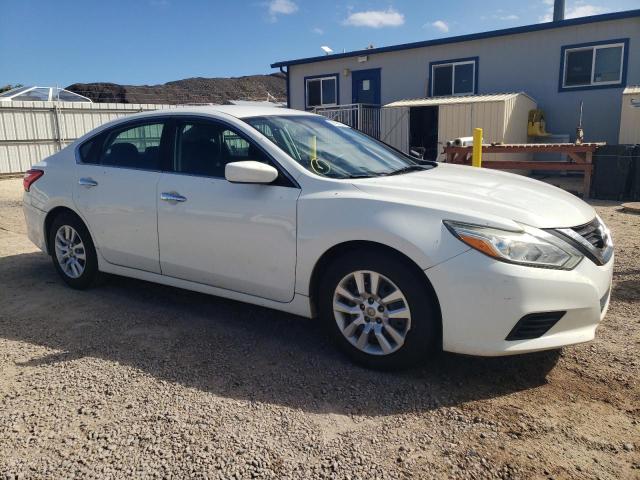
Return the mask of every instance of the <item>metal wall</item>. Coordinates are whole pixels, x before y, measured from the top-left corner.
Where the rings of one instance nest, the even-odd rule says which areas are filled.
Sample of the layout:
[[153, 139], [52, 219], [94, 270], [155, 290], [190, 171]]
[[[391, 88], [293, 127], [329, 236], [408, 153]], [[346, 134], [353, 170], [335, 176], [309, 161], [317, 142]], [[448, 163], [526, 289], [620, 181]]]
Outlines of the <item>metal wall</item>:
[[35, 163], [56, 152], [99, 125], [123, 116], [144, 111], [176, 107], [172, 105], [97, 103], [48, 102], [0, 102], [0, 174], [17, 173], [26, 171]]
[[619, 144], [640, 144], [640, 86], [626, 88], [622, 97], [621, 116], [619, 138]]
[[[442, 104], [432, 106], [438, 106], [438, 160], [443, 160], [442, 150], [447, 141], [457, 138], [471, 136], [474, 128], [483, 128], [483, 143], [501, 142], [506, 143], [528, 143], [527, 130], [528, 112], [536, 107], [536, 102], [526, 95], [505, 95], [502, 100], [492, 101], [474, 101], [470, 98], [467, 103], [449, 103], [444, 100]], [[409, 153], [410, 122], [409, 107], [384, 107], [381, 111], [381, 139], [404, 152]], [[499, 154], [485, 154], [484, 159], [489, 160], [529, 160], [528, 155], [524, 154], [511, 155]]]
[[545, 110], [548, 131], [559, 134], [566, 133], [574, 139], [578, 121], [580, 100], [584, 101], [584, 113], [583, 124], [587, 140], [617, 143], [621, 116], [620, 99], [623, 87], [559, 92], [561, 46], [623, 38], [630, 38], [629, 47], [627, 84], [640, 84], [640, 18], [635, 17], [505, 36], [391, 52], [371, 54], [366, 62], [359, 63], [357, 57], [325, 60], [307, 64], [293, 65], [289, 68], [290, 99], [292, 108], [304, 109], [304, 76], [339, 73], [340, 99], [352, 99], [352, 72], [361, 69], [381, 68], [381, 101], [382, 105], [406, 98], [422, 98], [427, 96], [429, 62], [479, 56], [478, 73], [478, 93], [489, 93], [523, 91], [537, 100], [539, 107]]
[[409, 153], [409, 107], [383, 107], [380, 111], [380, 140], [405, 153]]

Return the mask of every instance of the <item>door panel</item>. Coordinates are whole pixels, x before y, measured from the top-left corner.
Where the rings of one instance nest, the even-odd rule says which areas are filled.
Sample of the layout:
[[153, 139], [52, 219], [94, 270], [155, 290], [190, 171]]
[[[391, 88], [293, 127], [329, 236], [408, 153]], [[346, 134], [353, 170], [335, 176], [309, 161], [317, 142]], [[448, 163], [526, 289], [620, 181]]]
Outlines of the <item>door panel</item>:
[[160, 273], [157, 233], [157, 222], [156, 189], [159, 178], [162, 159], [162, 146], [166, 145], [169, 131], [164, 120], [156, 119], [124, 122], [83, 143], [78, 150], [81, 162], [76, 167], [76, 176], [74, 184], [74, 200], [81, 214], [88, 223], [97, 247], [107, 262], [126, 267]]
[[157, 237], [156, 202], [156, 187], [160, 176], [159, 172], [109, 167], [97, 165], [77, 165], [74, 198], [80, 212], [89, 225], [97, 247], [106, 261], [113, 264], [152, 272], [160, 273]]
[[[284, 302], [290, 301], [294, 294], [296, 251], [296, 210], [300, 189], [274, 185], [233, 184], [221, 178], [212, 178], [173, 173], [163, 173], [158, 184], [158, 226], [161, 274]], [[182, 201], [171, 200], [172, 196], [181, 195]], [[165, 195], [166, 201], [159, 198], [163, 193], [172, 195]]]
[[370, 69], [368, 70], [362, 70], [352, 71], [352, 103], [359, 103], [379, 105], [381, 100], [380, 91], [381, 86], [380, 73], [380, 69]]

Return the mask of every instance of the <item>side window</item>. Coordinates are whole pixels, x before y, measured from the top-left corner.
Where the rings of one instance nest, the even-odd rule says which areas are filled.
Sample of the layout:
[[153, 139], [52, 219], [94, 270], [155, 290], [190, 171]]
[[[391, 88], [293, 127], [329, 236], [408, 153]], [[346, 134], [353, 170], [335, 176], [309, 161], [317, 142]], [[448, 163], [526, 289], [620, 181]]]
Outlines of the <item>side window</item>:
[[478, 66], [478, 58], [464, 59], [456, 61], [434, 62], [431, 63], [431, 78], [430, 90], [432, 96], [469, 95], [477, 92], [477, 87], [475, 79]]
[[223, 125], [213, 122], [206, 122], [187, 122], [178, 126], [176, 148], [175, 164], [174, 168], [176, 172], [220, 178], [225, 178], [225, 167], [227, 163], [239, 161], [250, 160], [269, 163], [268, 159], [263, 152], [236, 132]]
[[585, 44], [573, 46], [562, 46], [561, 63], [562, 67], [560, 91], [566, 91], [574, 89], [613, 87], [618, 87], [625, 82], [624, 74], [625, 74], [626, 53], [628, 49], [628, 39], [623, 39], [610, 43], [600, 42], [590, 45]]
[[305, 78], [306, 100], [306, 108], [328, 106], [332, 106], [337, 104], [337, 75], [318, 78]]
[[99, 160], [102, 165], [149, 170], [160, 170], [160, 146], [164, 123], [149, 123], [116, 130], [108, 134]]
[[99, 164], [99, 150], [100, 140], [102, 137], [102, 135], [97, 135], [82, 144], [79, 148], [79, 152], [82, 163], [89, 164]]

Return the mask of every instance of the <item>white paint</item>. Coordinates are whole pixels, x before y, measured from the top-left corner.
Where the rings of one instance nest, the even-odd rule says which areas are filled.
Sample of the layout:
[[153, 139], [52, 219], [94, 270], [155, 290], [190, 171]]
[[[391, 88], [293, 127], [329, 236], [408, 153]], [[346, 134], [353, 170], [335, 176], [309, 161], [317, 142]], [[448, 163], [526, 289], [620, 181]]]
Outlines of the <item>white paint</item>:
[[[265, 150], [301, 187], [252, 184], [233, 184], [224, 179], [103, 167], [79, 166], [74, 153], [79, 142], [37, 165], [46, 172], [24, 197], [29, 238], [43, 249], [45, 213], [60, 205], [72, 208], [86, 222], [97, 247], [100, 270], [240, 300], [307, 316], [313, 311], [309, 302], [311, 274], [324, 252], [347, 241], [373, 241], [401, 252], [423, 270], [435, 289], [443, 315], [443, 343], [446, 350], [481, 355], [504, 355], [557, 347], [592, 339], [601, 317], [599, 300], [611, 283], [613, 260], [600, 268], [585, 257], [573, 270], [552, 270], [501, 263], [473, 250], [452, 236], [443, 224], [444, 219], [518, 231], [520, 222], [536, 228], [570, 227], [583, 224], [596, 217], [593, 208], [567, 192], [534, 180], [502, 172], [442, 164], [430, 170], [385, 177], [340, 180], [318, 176], [307, 170], [241, 119], [253, 115], [311, 115], [303, 112], [257, 107], [212, 107], [175, 110], [172, 114], [198, 116], [226, 121]], [[508, 342], [503, 340], [522, 314], [556, 310], [567, 310], [567, 315], [547, 334], [535, 340]], [[157, 201], [164, 191], [180, 193], [187, 201], [176, 203]], [[99, 184], [90, 188], [76, 186], [79, 177], [91, 176]], [[164, 112], [140, 114], [150, 119]], [[155, 267], [158, 254], [160, 271]]]

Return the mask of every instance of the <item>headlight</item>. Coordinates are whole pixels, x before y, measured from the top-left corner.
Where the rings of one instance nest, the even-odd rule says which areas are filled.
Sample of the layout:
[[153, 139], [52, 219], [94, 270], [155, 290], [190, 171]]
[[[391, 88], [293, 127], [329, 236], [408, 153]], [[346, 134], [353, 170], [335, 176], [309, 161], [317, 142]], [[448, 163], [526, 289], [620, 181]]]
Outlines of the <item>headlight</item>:
[[570, 270], [575, 267], [584, 256], [567, 243], [541, 230], [526, 226], [522, 226], [522, 231], [511, 231], [445, 220], [444, 224], [456, 237], [466, 244], [482, 253], [498, 260], [510, 263], [535, 267]]

